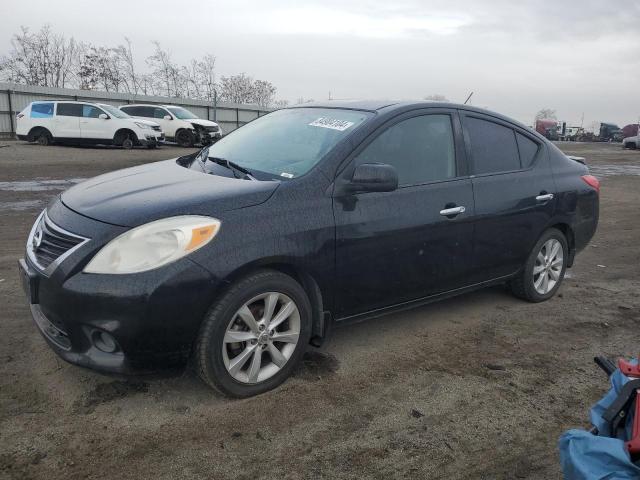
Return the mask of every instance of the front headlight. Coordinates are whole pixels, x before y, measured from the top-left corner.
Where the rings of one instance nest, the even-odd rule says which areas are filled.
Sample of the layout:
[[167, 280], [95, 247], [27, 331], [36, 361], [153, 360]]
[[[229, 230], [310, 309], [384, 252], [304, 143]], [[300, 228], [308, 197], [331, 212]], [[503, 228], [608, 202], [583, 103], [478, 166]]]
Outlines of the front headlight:
[[216, 235], [220, 229], [221, 222], [214, 218], [203, 216], [178, 216], [155, 221], [135, 228], [115, 238], [106, 245], [98, 252], [84, 269], [85, 273], [118, 274], [136, 273], [154, 269], [170, 263], [195, 251], [209, 243]]
[[139, 128], [144, 129], [150, 129], [152, 128], [148, 125], [143, 123], [138, 122], [134, 122]]

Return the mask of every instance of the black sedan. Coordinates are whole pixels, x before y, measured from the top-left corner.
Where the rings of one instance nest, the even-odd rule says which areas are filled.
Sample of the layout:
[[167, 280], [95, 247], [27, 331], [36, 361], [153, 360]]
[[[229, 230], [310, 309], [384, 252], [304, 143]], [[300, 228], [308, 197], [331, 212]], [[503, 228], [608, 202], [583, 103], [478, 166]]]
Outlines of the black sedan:
[[203, 380], [227, 395], [245, 397], [272, 389], [287, 378], [309, 344], [319, 346], [334, 324], [407, 308], [495, 284], [507, 283], [516, 296], [534, 302], [546, 301], [557, 292], [567, 269], [593, 236], [598, 222], [599, 184], [584, 164], [564, 155], [553, 144], [521, 124], [497, 114], [465, 106], [442, 103], [335, 103], [288, 108], [260, 117], [197, 154], [109, 173], [75, 186], [53, 201], [34, 223], [20, 268], [35, 323], [50, 346], [67, 361], [94, 369], [128, 374], [184, 365], [191, 359]]

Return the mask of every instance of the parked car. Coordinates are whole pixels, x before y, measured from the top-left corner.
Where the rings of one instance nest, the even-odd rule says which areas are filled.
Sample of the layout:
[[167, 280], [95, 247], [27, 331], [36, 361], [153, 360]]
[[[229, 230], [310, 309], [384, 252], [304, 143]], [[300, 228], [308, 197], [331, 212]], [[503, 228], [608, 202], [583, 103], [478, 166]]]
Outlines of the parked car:
[[152, 119], [160, 124], [169, 141], [173, 141], [184, 147], [191, 147], [196, 144], [207, 145], [212, 143], [221, 138], [223, 134], [219, 125], [213, 121], [201, 119], [188, 110], [180, 106], [164, 105], [144, 105], [129, 105], [121, 106], [120, 109], [133, 117], [138, 118]]
[[622, 140], [623, 148], [628, 149], [640, 149], [640, 135], [635, 135], [637, 136], [633, 136], [625, 138]]
[[125, 113], [110, 105], [95, 103], [67, 101], [38, 101], [31, 103], [17, 115], [17, 135], [19, 139], [44, 145], [52, 143], [85, 144], [113, 144], [128, 149], [136, 145], [142, 145], [153, 148], [164, 141], [164, 135], [158, 123], [152, 121], [133, 119]]
[[516, 296], [535, 303], [548, 300], [558, 291], [567, 269], [595, 233], [599, 209], [599, 184], [583, 163], [572, 160], [542, 136], [501, 115], [467, 106], [444, 103], [333, 102], [323, 105], [291, 107], [266, 114], [195, 154], [105, 174], [77, 185], [57, 197], [34, 222], [20, 266], [33, 317], [49, 345], [66, 361], [104, 371], [132, 373], [185, 364], [191, 357], [202, 380], [226, 394], [240, 398], [267, 391], [286, 380], [310, 343], [319, 347], [332, 325], [405, 309], [491, 285], [507, 284]]

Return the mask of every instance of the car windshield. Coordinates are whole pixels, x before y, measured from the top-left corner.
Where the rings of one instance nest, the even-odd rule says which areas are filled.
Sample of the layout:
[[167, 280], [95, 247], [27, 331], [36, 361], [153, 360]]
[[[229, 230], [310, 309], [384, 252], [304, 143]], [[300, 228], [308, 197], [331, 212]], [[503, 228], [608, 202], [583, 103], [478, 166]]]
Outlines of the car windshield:
[[303, 175], [319, 162], [325, 154], [341, 140], [352, 132], [363, 122], [373, 115], [369, 112], [326, 108], [294, 108], [279, 110], [254, 120], [220, 140], [209, 148], [208, 156], [225, 159], [249, 170], [263, 172], [284, 178], [293, 178]]
[[101, 108], [107, 112], [111, 115], [116, 118], [131, 118], [129, 115], [122, 111], [112, 106], [103, 104], [99, 104], [100, 109]]
[[172, 113], [179, 119], [184, 120], [193, 119], [197, 119], [200, 117], [198, 117], [194, 114], [188, 110], [181, 107], [168, 107], [168, 110]]

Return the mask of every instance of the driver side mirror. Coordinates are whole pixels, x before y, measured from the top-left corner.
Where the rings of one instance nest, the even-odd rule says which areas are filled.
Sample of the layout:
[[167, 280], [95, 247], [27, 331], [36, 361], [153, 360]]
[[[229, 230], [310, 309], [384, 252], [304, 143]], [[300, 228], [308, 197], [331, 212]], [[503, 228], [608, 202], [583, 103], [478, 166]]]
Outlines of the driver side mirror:
[[172, 120], [172, 117], [170, 115], [166, 115], [162, 118], [165, 120]]
[[398, 177], [396, 169], [391, 165], [379, 163], [370, 163], [368, 164], [362, 164], [356, 167], [353, 173], [351, 181], [348, 188], [352, 193], [365, 192], [387, 192], [396, 190], [398, 187]]
[[100, 113], [102, 114], [99, 114], [98, 118], [104, 120], [106, 120], [110, 118], [107, 114], [104, 113]]

